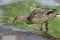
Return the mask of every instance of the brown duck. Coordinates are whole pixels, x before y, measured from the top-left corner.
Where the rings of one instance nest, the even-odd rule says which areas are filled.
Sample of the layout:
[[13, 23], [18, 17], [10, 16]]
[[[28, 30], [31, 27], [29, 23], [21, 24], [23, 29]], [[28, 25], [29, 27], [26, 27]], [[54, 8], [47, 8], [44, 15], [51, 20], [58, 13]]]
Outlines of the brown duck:
[[23, 21], [27, 23], [28, 24], [41, 24], [41, 26], [40, 30], [42, 30], [42, 24], [45, 23], [46, 23], [45, 26], [47, 32], [48, 30], [48, 21], [54, 18], [55, 16], [56, 18], [57, 12], [56, 14], [56, 9], [46, 8], [37, 8], [33, 10], [28, 17], [26, 16], [19, 16], [15, 17], [15, 19], [13, 21], [14, 24], [19, 21]]

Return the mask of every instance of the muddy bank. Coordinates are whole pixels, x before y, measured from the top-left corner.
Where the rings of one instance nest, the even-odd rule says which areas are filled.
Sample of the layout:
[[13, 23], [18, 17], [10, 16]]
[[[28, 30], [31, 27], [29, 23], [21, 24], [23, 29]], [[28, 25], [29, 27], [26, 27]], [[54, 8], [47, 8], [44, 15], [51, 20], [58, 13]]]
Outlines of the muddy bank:
[[[53, 40], [53, 37], [46, 36], [43, 32], [39, 32], [38, 30], [36, 31], [30, 30], [32, 31], [28, 30], [18, 30], [20, 31], [12, 30], [14, 29], [9, 27], [3, 26], [0, 25], [0, 40]], [[54, 40], [60, 40], [60, 39], [55, 38]]]

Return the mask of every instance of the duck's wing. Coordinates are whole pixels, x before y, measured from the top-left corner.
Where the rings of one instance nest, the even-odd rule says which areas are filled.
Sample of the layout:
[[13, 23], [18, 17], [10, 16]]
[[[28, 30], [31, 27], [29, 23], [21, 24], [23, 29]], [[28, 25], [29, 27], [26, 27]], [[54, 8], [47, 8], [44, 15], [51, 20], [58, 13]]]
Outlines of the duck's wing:
[[32, 19], [33, 23], [41, 23], [52, 20], [52, 19], [56, 17], [57, 11], [52, 9], [52, 11], [50, 11], [50, 10], [43, 14], [44, 15], [40, 18], [34, 18]]
[[[56, 9], [44, 8], [38, 8], [34, 10], [33, 10], [28, 17], [28, 20], [32, 21], [31, 20], [31, 19], [36, 18], [40, 18], [44, 16], [45, 18], [45, 16], [49, 17], [51, 16], [48, 14], [54, 15], [54, 13], [56, 10]], [[47, 15], [48, 15], [49, 16], [47, 16]]]
[[43, 10], [40, 8], [36, 8], [38, 9], [33, 10], [30, 14], [28, 18], [40, 17], [43, 15]]
[[37, 17], [41, 17], [46, 14], [49, 9], [50, 8], [36, 8], [36, 9], [32, 11], [28, 17], [28, 18], [32, 19], [31, 18]]

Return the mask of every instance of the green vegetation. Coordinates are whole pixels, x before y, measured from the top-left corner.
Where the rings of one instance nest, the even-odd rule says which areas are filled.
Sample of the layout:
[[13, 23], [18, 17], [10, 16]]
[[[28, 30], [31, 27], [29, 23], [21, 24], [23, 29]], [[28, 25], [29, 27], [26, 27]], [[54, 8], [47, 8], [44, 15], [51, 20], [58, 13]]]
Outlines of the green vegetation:
[[[2, 18], [5, 24], [6, 22], [6, 25], [9, 25], [10, 27], [10, 25], [14, 19], [15, 17], [20, 15], [21, 17], [21, 15], [28, 16], [29, 16], [30, 11], [33, 11], [31, 10], [38, 7], [51, 8], [55, 8], [59, 11], [56, 13], [60, 13], [60, 6], [47, 6], [46, 4], [46, 6], [38, 3], [32, 0], [26, 0], [22, 1], [20, 3], [20, 1], [17, 3], [15, 3], [8, 5], [0, 7], [4, 10], [3, 18]], [[60, 39], [60, 17], [56, 18], [58, 17], [54, 18], [53, 20], [49, 21], [49, 34], [55, 36], [55, 37], [59, 37]], [[18, 28], [23, 29], [29, 29], [38, 28], [40, 24], [35, 24], [29, 25], [22, 21], [17, 23], [15, 23], [17, 24], [12, 26]]]

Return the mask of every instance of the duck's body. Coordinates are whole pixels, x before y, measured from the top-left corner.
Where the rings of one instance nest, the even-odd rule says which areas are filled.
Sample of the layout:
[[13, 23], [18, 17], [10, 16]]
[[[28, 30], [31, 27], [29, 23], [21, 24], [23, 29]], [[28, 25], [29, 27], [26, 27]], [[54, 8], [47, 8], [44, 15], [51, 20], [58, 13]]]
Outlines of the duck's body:
[[47, 9], [43, 8], [38, 8], [34, 10], [33, 10], [29, 16], [28, 15], [28, 20], [35, 24], [39, 23], [43, 23], [54, 18], [56, 16], [56, 12], [55, 9], [53, 9], [45, 8]]
[[[45, 22], [46, 22], [46, 29], [47, 27], [47, 21], [51, 20], [52, 19], [56, 16], [56, 9], [44, 8], [38, 8], [34, 10], [33, 10], [28, 17], [24, 16], [20, 16], [16, 17], [14, 21], [13, 22], [13, 23], [17, 23], [16, 22], [21, 20], [27, 23], [28, 24], [41, 24]], [[41, 28], [42, 28], [42, 27], [41, 26]]]

